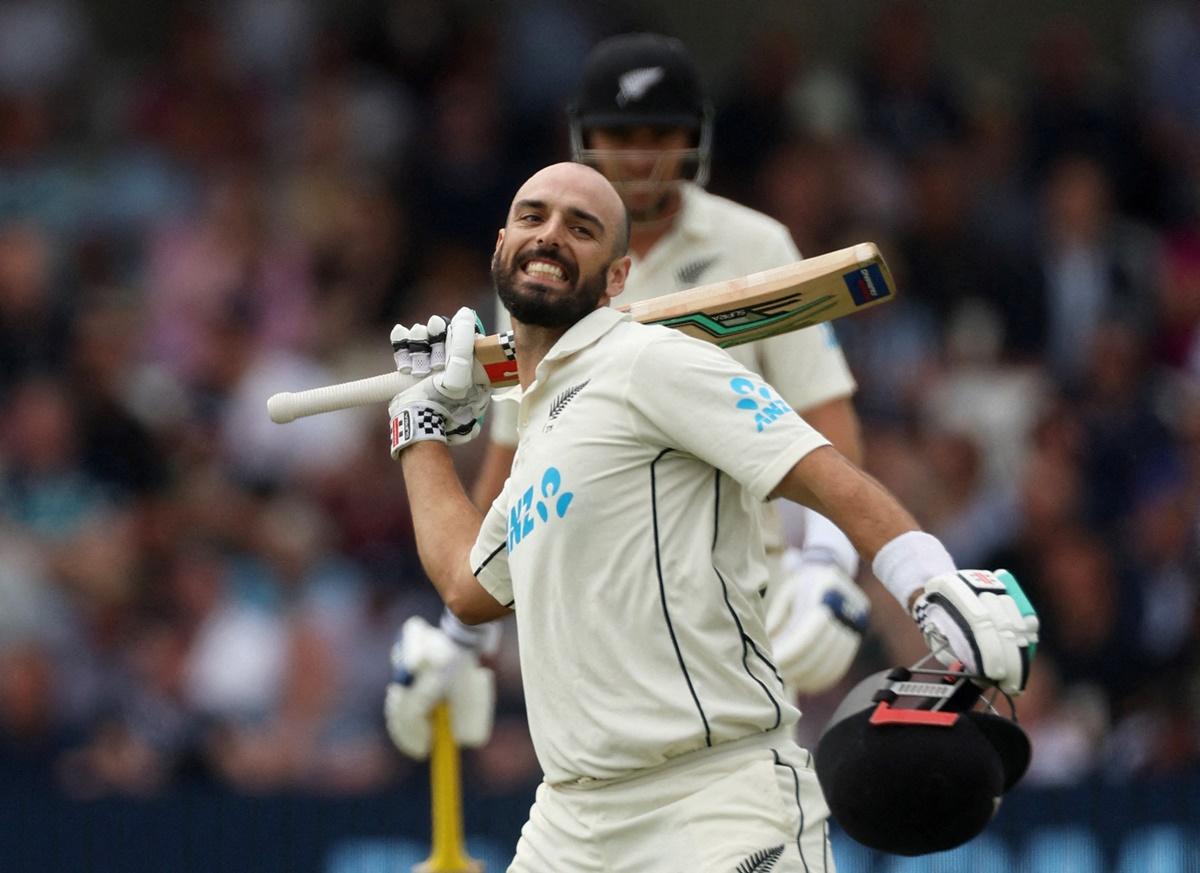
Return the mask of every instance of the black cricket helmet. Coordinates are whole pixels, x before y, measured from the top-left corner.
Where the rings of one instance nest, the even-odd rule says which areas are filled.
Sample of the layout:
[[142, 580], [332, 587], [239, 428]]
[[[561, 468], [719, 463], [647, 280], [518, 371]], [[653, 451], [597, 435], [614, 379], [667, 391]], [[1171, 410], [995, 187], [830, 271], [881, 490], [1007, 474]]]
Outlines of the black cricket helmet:
[[586, 59], [579, 94], [567, 108], [573, 160], [594, 166], [599, 153], [587, 147], [586, 131], [597, 128], [681, 128], [695, 131], [695, 145], [682, 156], [692, 169], [693, 181], [702, 186], [707, 182], [711, 151], [713, 112], [702, 87], [699, 74], [692, 58], [679, 39], [651, 33], [630, 33], [610, 37], [597, 44]]
[[841, 703], [820, 736], [815, 753], [815, 769], [833, 818], [850, 837], [869, 847], [894, 854], [912, 856], [948, 850], [969, 841], [985, 828], [1000, 806], [1001, 796], [1017, 783], [1028, 767], [1031, 753], [1029, 738], [1017, 723], [1011, 698], [1006, 698], [1011, 717], [1000, 715], [992, 704], [999, 692], [985, 699], [979, 681], [994, 691], [989, 683], [956, 667], [924, 666], [930, 657], [912, 667], [879, 672], [860, 682]]

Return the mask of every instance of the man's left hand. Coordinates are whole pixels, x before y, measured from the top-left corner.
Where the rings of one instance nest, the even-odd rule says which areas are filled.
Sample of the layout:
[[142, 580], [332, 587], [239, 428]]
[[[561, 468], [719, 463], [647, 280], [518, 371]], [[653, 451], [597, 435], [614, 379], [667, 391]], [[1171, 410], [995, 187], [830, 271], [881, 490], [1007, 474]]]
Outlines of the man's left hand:
[[787, 573], [780, 590], [770, 595], [767, 616], [767, 628], [776, 665], [789, 688], [803, 694], [821, 693], [831, 687], [843, 677], [854, 660], [869, 622], [870, 605], [865, 594], [835, 561], [818, 559], [798, 549], [789, 549], [785, 559]]

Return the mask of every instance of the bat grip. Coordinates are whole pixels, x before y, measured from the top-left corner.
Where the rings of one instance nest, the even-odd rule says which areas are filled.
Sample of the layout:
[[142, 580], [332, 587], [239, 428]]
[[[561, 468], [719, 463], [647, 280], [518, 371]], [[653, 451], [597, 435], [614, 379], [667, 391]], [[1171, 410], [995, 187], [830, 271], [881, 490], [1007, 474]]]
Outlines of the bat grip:
[[387, 402], [395, 395], [413, 385], [415, 381], [411, 376], [395, 371], [344, 383], [319, 387], [297, 392], [277, 393], [268, 399], [267, 406], [270, 417], [275, 423], [286, 423], [302, 417], [349, 408]]

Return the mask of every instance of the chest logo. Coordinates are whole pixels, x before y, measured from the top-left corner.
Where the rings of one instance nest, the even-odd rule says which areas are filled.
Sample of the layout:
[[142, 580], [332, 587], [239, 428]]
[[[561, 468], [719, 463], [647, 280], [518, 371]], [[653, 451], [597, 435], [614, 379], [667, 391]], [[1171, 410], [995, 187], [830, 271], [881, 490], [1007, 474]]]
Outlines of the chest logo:
[[697, 285], [701, 276], [717, 261], [715, 256], [694, 261], [681, 267], [677, 272], [677, 280], [681, 286], [687, 288]]
[[736, 407], [753, 413], [757, 432], [761, 432], [780, 418], [792, 412], [791, 407], [765, 384], [757, 383], [743, 377], [736, 377], [730, 380], [730, 387], [739, 398], [736, 402]]
[[543, 474], [535, 493], [535, 487], [531, 485], [509, 509], [507, 548], [510, 555], [523, 542], [531, 537], [539, 529], [554, 521], [565, 517], [574, 498], [573, 492], [564, 490], [560, 471], [554, 467], [548, 467]]
[[553, 400], [546, 422], [543, 427], [543, 432], [549, 432], [554, 428], [558, 418], [569, 403], [589, 384], [590, 380], [585, 381], [572, 387], [561, 393]]

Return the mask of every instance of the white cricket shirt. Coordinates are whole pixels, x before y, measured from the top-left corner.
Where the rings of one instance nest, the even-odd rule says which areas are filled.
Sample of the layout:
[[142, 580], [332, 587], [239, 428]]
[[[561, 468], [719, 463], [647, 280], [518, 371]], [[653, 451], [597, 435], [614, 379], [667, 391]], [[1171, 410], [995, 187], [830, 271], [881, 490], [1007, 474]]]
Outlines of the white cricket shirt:
[[794, 723], [799, 713], [786, 699], [770, 658], [760, 593], [768, 578], [757, 508], [798, 460], [827, 441], [795, 414], [773, 390], [724, 351], [666, 328], [642, 326], [608, 308], [595, 311], [568, 330], [542, 361], [519, 406], [520, 434], [512, 475], [487, 515], [471, 556], [478, 580], [496, 599], [515, 609], [530, 732], [547, 782], [617, 778], [692, 750]]

